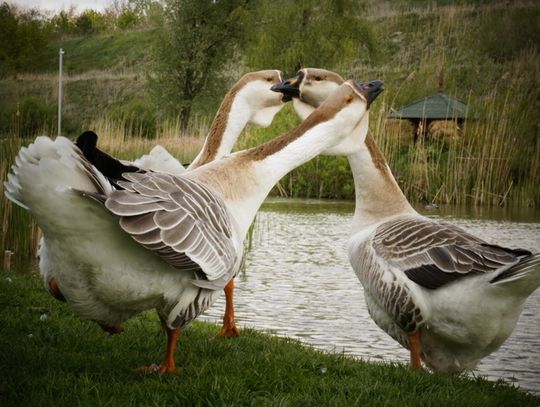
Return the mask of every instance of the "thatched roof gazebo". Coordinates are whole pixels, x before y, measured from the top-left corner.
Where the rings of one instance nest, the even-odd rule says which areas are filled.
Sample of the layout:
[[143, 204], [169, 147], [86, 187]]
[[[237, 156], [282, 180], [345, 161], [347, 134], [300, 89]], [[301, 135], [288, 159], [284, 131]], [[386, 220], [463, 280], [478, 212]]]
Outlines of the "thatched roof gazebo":
[[448, 95], [441, 91], [435, 94], [413, 102], [405, 106], [398, 109], [392, 109], [388, 115], [389, 118], [399, 119], [403, 119], [411, 121], [415, 127], [414, 138], [415, 142], [419, 136], [424, 135], [426, 131], [434, 121], [448, 121], [457, 122], [460, 126], [468, 115], [468, 107], [463, 101]]

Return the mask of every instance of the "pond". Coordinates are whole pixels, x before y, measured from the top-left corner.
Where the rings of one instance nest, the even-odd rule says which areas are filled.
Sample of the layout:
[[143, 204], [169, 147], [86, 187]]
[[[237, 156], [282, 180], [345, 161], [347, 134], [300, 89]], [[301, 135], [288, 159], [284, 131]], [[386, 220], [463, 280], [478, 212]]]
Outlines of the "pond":
[[[322, 350], [344, 353], [368, 360], [408, 363], [409, 353], [375, 325], [369, 316], [364, 301], [362, 287], [348, 262], [346, 247], [354, 205], [350, 202], [274, 199], [266, 201], [256, 219], [252, 249], [248, 255], [246, 271], [237, 277], [235, 296], [236, 317], [239, 327], [247, 326], [268, 331], [274, 334], [298, 339]], [[522, 388], [540, 394], [540, 290], [537, 290], [527, 301], [515, 331], [499, 350], [485, 358], [471, 374], [484, 376], [491, 380], [501, 378], [514, 382]], [[435, 210], [417, 209], [429, 217], [444, 218], [490, 242], [510, 247], [519, 247], [535, 251], [540, 251], [540, 212], [534, 209], [514, 210], [443, 207]], [[220, 323], [224, 307], [223, 295], [201, 319]]]

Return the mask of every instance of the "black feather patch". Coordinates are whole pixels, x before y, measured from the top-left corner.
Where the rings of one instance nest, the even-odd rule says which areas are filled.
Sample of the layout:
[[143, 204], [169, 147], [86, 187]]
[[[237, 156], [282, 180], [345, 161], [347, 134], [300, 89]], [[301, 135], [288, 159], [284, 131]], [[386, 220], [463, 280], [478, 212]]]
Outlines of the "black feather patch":
[[433, 264], [422, 265], [422, 266], [406, 270], [405, 273], [408, 278], [424, 288], [431, 289], [437, 289], [455, 280], [477, 274], [476, 272], [467, 273], [467, 274], [452, 272], [454, 273], [445, 272]]
[[76, 145], [82, 152], [85, 158], [105, 176], [112, 183], [118, 188], [117, 181], [126, 179], [122, 175], [123, 173], [134, 172], [145, 173], [145, 171], [137, 167], [125, 165], [118, 160], [97, 148], [98, 136], [92, 131], [85, 131], [77, 138]]

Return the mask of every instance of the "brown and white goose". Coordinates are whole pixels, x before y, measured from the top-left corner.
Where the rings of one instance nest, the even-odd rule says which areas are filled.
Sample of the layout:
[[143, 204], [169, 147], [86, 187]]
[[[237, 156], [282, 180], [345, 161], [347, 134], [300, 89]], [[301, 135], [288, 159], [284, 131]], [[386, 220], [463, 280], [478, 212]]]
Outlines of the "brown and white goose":
[[297, 128], [261, 146], [233, 154], [178, 176], [152, 172], [124, 174], [125, 180], [118, 181], [123, 190], [114, 190], [108, 180], [86, 160], [79, 149], [66, 138], [39, 137], [27, 148], [21, 149], [5, 185], [7, 197], [30, 212], [36, 220], [46, 238], [48, 250], [39, 262], [43, 272], [54, 277], [67, 302], [78, 315], [108, 326], [117, 326], [143, 310], [155, 308], [168, 336], [167, 351], [161, 366], [147, 366], [146, 371], [168, 372], [175, 369], [174, 352], [180, 331], [213, 303], [220, 291], [238, 270], [243, 250], [243, 240], [256, 212], [275, 183], [289, 171], [331, 147], [348, 155], [362, 143], [367, 131], [367, 101], [376, 90], [353, 82], [346, 82], [339, 88]]
[[[271, 86], [282, 81], [282, 73], [278, 70], [263, 70], [246, 74], [229, 89], [222, 102], [214, 118], [202, 149], [187, 169], [189, 171], [229, 154], [244, 128], [249, 124], [266, 127], [271, 124], [275, 116], [284, 105], [284, 101], [274, 92], [270, 90]], [[187, 170], [163, 147], [159, 145], [155, 146], [148, 155], [143, 156], [134, 162], [118, 161], [97, 149], [97, 136], [91, 132], [85, 132], [77, 139], [77, 144], [88, 160], [110, 180], [118, 180], [123, 172], [132, 172], [140, 169], [176, 175], [183, 174]], [[239, 335], [234, 316], [233, 296], [234, 286], [234, 278], [224, 288], [226, 299], [226, 306], [222, 328], [218, 336], [230, 337]], [[57, 298], [64, 298], [53, 279], [46, 278], [49, 289]], [[113, 333], [121, 331], [121, 327], [102, 327], [107, 331]], [[45, 243], [42, 247], [42, 252], [47, 250]]]
[[[443, 372], [458, 372], [474, 368], [480, 359], [497, 350], [513, 331], [527, 297], [540, 286], [540, 254], [531, 254], [528, 250], [506, 248], [488, 243], [451, 224], [423, 217], [414, 210], [400, 189], [372, 136], [369, 132], [361, 149], [348, 156], [355, 183], [356, 205], [348, 251], [350, 262], [362, 284], [369, 312], [376, 324], [411, 352], [412, 367], [421, 367], [421, 358], [429, 368]], [[323, 70], [310, 68], [301, 70], [297, 76], [273, 88], [295, 98], [294, 107], [302, 118], [341, 83], [339, 75]]]

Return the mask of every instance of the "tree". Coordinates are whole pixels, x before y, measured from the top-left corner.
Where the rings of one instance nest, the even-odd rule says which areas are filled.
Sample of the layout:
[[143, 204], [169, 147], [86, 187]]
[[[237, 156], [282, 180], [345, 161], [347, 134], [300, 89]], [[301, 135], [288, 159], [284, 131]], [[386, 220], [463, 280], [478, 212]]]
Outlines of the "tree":
[[362, 17], [365, 7], [365, 0], [304, 0], [295, 2], [286, 0], [259, 0], [254, 11], [254, 19], [253, 32], [246, 47], [246, 63], [252, 69], [266, 69], [272, 67], [278, 67], [289, 74], [294, 74], [299, 68], [308, 66], [319, 67], [341, 71], [346, 70], [350, 67], [339, 65], [346, 61], [353, 61], [358, 64], [366, 61], [373, 57], [375, 50], [375, 36], [368, 21]]
[[192, 110], [193, 102], [210, 84], [211, 80], [233, 53], [235, 43], [239, 36], [239, 26], [236, 22], [242, 10], [243, 2], [231, 0], [170, 0], [166, 7], [166, 27], [155, 48], [155, 63], [149, 77], [149, 83], [152, 91], [159, 101], [160, 110], [165, 113], [178, 115], [183, 129], [187, 128]]

